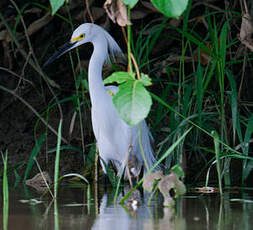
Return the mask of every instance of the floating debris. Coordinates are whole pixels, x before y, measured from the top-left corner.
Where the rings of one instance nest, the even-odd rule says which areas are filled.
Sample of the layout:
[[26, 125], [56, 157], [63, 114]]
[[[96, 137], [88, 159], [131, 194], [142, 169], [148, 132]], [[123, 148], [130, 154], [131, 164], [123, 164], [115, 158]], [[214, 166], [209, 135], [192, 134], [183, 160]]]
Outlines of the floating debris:
[[35, 199], [36, 198], [31, 198], [33, 199], [23, 200], [18, 200], [22, 203], [28, 203], [30, 205], [35, 205], [43, 203], [43, 201]]
[[45, 192], [48, 188], [49, 190], [49, 185], [53, 184], [52, 183], [52, 181], [50, 177], [48, 172], [44, 171], [46, 172], [39, 173], [37, 174], [31, 179], [26, 180], [26, 185], [30, 186], [34, 188], [39, 192]]
[[202, 193], [219, 193], [219, 188], [215, 187], [206, 186], [202, 187], [198, 187], [194, 188], [195, 192]]
[[157, 171], [155, 172], [144, 176], [143, 188], [149, 192], [153, 191], [151, 190], [159, 189], [159, 190], [162, 194], [164, 198], [164, 202], [163, 205], [166, 206], [172, 206], [174, 205], [174, 201], [172, 196], [171, 195], [171, 191], [173, 191], [174, 197], [177, 197], [184, 194], [186, 192], [186, 188], [182, 181], [180, 181], [180, 177], [177, 173], [172, 171], [171, 173], [167, 175], [163, 175], [162, 171]]

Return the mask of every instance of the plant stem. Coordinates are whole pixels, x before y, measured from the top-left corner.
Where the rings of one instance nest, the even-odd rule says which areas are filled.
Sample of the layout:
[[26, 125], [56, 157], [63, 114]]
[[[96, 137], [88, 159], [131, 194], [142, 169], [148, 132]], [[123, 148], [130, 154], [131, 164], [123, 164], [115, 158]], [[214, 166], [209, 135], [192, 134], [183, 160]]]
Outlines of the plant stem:
[[[130, 44], [131, 38], [131, 25], [127, 25], [127, 43], [128, 59], [128, 65], [130, 74], [134, 73], [133, 72], [132, 66], [131, 53], [131, 42]], [[130, 20], [130, 7], [127, 7], [127, 15], [129, 22]]]

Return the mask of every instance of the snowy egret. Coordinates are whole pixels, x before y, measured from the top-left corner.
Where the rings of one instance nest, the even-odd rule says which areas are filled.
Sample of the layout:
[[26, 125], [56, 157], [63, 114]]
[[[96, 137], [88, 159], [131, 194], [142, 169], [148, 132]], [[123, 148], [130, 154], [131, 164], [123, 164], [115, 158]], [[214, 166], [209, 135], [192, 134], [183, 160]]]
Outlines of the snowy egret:
[[[52, 62], [66, 52], [85, 43], [89, 42], [93, 44], [94, 49], [89, 63], [88, 72], [89, 91], [92, 107], [91, 111], [93, 132], [95, 136], [100, 157], [102, 158], [101, 163], [104, 172], [106, 173], [104, 161], [107, 165], [110, 160], [116, 168], [119, 177], [127, 165], [131, 176], [137, 177], [140, 174], [141, 168], [145, 165], [142, 156], [140, 144], [142, 145], [148, 167], [152, 167], [155, 161], [154, 153], [151, 144], [153, 139], [146, 123], [145, 120], [141, 121], [141, 138], [139, 138], [139, 125], [131, 127], [120, 118], [116, 110], [112, 101], [112, 94], [116, 94], [118, 89], [116, 86], [104, 86], [102, 76], [102, 70], [104, 62], [109, 60], [109, 54], [113, 55], [123, 55], [121, 49], [111, 35], [101, 27], [97, 25], [89, 23], [84, 23], [77, 28], [73, 33], [70, 41], [59, 51], [54, 54], [44, 65], [45, 66]], [[141, 139], [141, 143], [139, 143], [139, 139]]]

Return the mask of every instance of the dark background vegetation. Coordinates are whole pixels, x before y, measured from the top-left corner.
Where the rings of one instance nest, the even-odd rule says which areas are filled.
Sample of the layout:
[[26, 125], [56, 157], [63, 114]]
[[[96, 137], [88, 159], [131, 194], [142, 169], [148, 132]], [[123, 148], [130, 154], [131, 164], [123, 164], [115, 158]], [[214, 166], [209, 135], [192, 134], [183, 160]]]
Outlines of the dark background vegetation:
[[[56, 147], [57, 138], [19, 98], [24, 100], [47, 120], [49, 124], [57, 131], [60, 115], [57, 105], [46, 113], [50, 105], [55, 103], [55, 96], [59, 101], [66, 100], [61, 106], [63, 114], [63, 135], [67, 140], [69, 145], [82, 149], [79, 119], [77, 117], [72, 131], [71, 124], [74, 114], [77, 109], [75, 97], [76, 93], [75, 86], [80, 79], [83, 85], [87, 85], [87, 71], [88, 61], [92, 51], [91, 44], [80, 47], [79, 52], [81, 61], [79, 61], [75, 51], [71, 52], [74, 64], [74, 75], [72, 69], [69, 54], [65, 55], [43, 70], [51, 82], [47, 83], [29, 61], [37, 62], [41, 66], [60, 47], [69, 40], [73, 29], [85, 22], [90, 22], [90, 18], [86, 10], [85, 1], [81, 0], [70, 1], [69, 5], [63, 7], [58, 11], [59, 15], [51, 16], [44, 7], [50, 8], [48, 0], [36, 2], [26, 1], [14, 1], [19, 9], [25, 7], [21, 14], [28, 32], [24, 30], [24, 26], [20, 20], [17, 25], [18, 13], [13, 2], [6, 0], [0, 0], [0, 13], [13, 31], [16, 25], [15, 36], [19, 43], [20, 47], [12, 40], [2, 20], [0, 24], [0, 68], [0, 84], [6, 88], [12, 90], [12, 94], [3, 90], [0, 91], [0, 151], [4, 152], [8, 149], [8, 159], [9, 169], [22, 177], [36, 140], [47, 131], [46, 140], [37, 158], [41, 168], [52, 175], [55, 155], [48, 150]], [[152, 78], [153, 84], [149, 90], [180, 111], [178, 101], [182, 102], [185, 95], [178, 94], [179, 74], [182, 67], [183, 35], [175, 29], [183, 29], [184, 24], [183, 17], [176, 19], [167, 19], [146, 1], [141, 1], [132, 11], [133, 51], [136, 57], [140, 54], [140, 48], [145, 46], [153, 27], [157, 30], [162, 26], [163, 28], [146, 60], [141, 57], [137, 58], [141, 71], [148, 74]], [[227, 41], [231, 44], [229, 50], [226, 54], [226, 61], [231, 63], [229, 69], [234, 77], [238, 94], [238, 108], [245, 124], [252, 112], [253, 87], [252, 74], [252, 51], [239, 41], [238, 36], [241, 28], [242, 16], [245, 11], [243, 1], [235, 0], [231, 1], [215, 0], [198, 1], [193, 0], [187, 24], [187, 31], [202, 40], [213, 49], [210, 39], [204, 40], [209, 32], [206, 15], [213, 12], [210, 21], [215, 22], [219, 31], [223, 24], [228, 20], [228, 32]], [[214, 155], [202, 147], [213, 150], [213, 139], [198, 131], [194, 131], [184, 142], [179, 160], [172, 159], [168, 164], [180, 161], [183, 165], [187, 183], [202, 183], [205, 179], [206, 171], [214, 160]], [[84, 155], [71, 149], [62, 151], [61, 158], [61, 173], [72, 172], [93, 172], [89, 166], [84, 167], [84, 162], [89, 152], [94, 151], [94, 138], [91, 127], [89, 97], [88, 93], [84, 86], [85, 95], [82, 99], [82, 105], [84, 140]], [[172, 117], [177, 117], [174, 113], [162, 107], [157, 101], [153, 101], [152, 111], [147, 119], [155, 140], [155, 150], [161, 154], [172, 144], [174, 139], [166, 139], [175, 128]], [[96, 24], [103, 26], [115, 39], [126, 52], [126, 46], [122, 32], [119, 26], [110, 21], [103, 8], [104, 0], [89, 1], [91, 12]], [[196, 81], [194, 75], [198, 63], [205, 69], [211, 57], [193, 44], [186, 49], [184, 57], [184, 71], [187, 83]], [[219, 85], [213, 79], [209, 84], [202, 106], [207, 111], [212, 112], [218, 107], [219, 93]], [[233, 144], [231, 109], [229, 105], [229, 97], [226, 93], [224, 104], [226, 111], [226, 130], [228, 139], [224, 140], [232, 149], [241, 143], [237, 136]], [[231, 184], [241, 185], [242, 159], [233, 159], [229, 162]], [[206, 128], [210, 131], [214, 128], [219, 131], [220, 122], [219, 112], [212, 117], [213, 121]], [[114, 70], [109, 66], [105, 66], [105, 76]], [[231, 91], [227, 78], [225, 78], [225, 91]], [[248, 0], [248, 8], [251, 15], [253, 11], [253, 4]], [[210, 172], [215, 184], [216, 173], [214, 169]], [[38, 170], [34, 165], [33, 174], [37, 174]], [[126, 66], [122, 65], [117, 67], [126, 70]], [[246, 125], [243, 125], [242, 132], [246, 131]], [[49, 86], [53, 89], [54, 94], [50, 91]], [[250, 147], [248, 156], [252, 155]], [[24, 57], [22, 50], [27, 53]], [[30, 45], [26, 36], [30, 38]]]

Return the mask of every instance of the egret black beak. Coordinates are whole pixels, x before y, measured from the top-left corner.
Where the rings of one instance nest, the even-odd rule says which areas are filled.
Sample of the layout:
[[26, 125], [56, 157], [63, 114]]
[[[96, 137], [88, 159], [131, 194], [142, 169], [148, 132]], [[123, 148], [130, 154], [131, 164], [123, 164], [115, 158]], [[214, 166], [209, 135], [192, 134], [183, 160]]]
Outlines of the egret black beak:
[[76, 43], [77, 41], [75, 42], [70, 42], [66, 43], [63, 47], [52, 56], [44, 63], [43, 68], [54, 61], [55, 60], [57, 59], [62, 55], [73, 48], [73, 47]]

